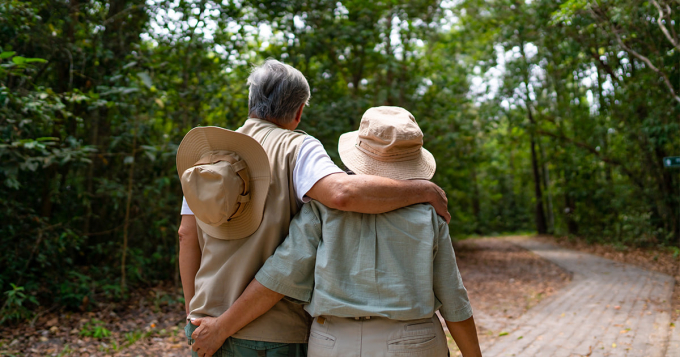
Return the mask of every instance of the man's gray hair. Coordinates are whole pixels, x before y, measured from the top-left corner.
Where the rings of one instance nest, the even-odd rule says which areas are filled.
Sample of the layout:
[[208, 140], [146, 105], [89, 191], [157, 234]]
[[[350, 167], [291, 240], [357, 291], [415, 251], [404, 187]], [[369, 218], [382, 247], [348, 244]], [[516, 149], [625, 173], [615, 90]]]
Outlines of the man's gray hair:
[[307, 104], [310, 97], [310, 89], [307, 80], [299, 70], [273, 59], [268, 59], [260, 66], [254, 68], [248, 79], [249, 91], [249, 116], [274, 122], [280, 124], [286, 124], [294, 120], [298, 110], [303, 104]]

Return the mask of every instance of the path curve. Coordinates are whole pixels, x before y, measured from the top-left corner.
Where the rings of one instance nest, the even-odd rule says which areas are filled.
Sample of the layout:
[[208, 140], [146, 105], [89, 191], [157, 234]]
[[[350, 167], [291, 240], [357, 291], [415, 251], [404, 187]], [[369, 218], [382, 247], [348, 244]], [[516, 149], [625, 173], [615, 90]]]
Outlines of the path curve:
[[510, 241], [573, 273], [573, 281], [558, 293], [544, 300], [505, 328], [506, 335], [497, 338], [489, 346], [483, 346], [483, 353], [486, 357], [507, 356], [551, 356], [560, 357], [583, 356], [680, 357], [680, 328], [671, 328], [671, 298], [674, 286], [674, 279], [668, 275], [645, 270], [592, 255], [562, 248], [555, 245], [526, 238], [509, 238]]

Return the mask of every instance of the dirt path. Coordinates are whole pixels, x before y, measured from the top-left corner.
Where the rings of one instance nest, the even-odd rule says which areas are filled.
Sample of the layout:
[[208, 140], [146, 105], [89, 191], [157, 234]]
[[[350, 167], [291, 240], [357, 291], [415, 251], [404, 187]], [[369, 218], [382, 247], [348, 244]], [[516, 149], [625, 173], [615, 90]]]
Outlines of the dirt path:
[[[482, 346], [489, 346], [497, 340], [499, 334], [503, 334], [506, 328], [541, 301], [557, 293], [571, 281], [571, 273], [512, 243], [499, 238], [480, 238], [455, 242], [454, 246], [459, 267], [472, 304]], [[450, 347], [454, 355], [459, 352], [450, 338]]]
[[658, 272], [675, 277], [675, 287], [671, 303], [672, 313], [672, 320], [677, 321], [680, 317], [680, 251], [672, 249], [656, 248], [635, 248], [605, 244], [593, 243], [589, 243], [583, 240], [575, 238], [559, 238], [548, 236], [531, 237], [539, 241], [558, 245], [565, 248], [591, 254], [622, 263], [631, 264], [643, 269]]
[[676, 331], [671, 328], [671, 301], [674, 285], [674, 277], [577, 251], [566, 249], [552, 244], [524, 238], [511, 240], [515, 244], [519, 245], [573, 273], [573, 281], [559, 293], [543, 301], [508, 327], [508, 331], [484, 349], [486, 356], [648, 356], [659, 357], [680, 355], [673, 342], [668, 342]]

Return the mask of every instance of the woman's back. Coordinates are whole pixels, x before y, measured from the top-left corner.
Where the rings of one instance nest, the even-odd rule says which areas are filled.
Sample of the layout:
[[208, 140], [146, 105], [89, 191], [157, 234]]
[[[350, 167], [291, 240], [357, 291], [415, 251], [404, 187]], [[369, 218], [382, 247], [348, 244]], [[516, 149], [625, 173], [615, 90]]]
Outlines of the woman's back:
[[396, 320], [413, 320], [431, 317], [440, 306], [443, 317], [456, 320], [461, 316], [471, 316], [469, 301], [458, 270], [446, 223], [438, 216], [430, 205], [420, 204], [381, 214], [364, 214], [331, 209], [313, 200], [304, 207], [291, 223], [290, 234], [258, 275], [258, 280], [285, 280], [287, 285], [296, 287], [285, 294], [308, 303], [306, 310], [313, 316], [328, 315], [342, 317], [378, 316]]

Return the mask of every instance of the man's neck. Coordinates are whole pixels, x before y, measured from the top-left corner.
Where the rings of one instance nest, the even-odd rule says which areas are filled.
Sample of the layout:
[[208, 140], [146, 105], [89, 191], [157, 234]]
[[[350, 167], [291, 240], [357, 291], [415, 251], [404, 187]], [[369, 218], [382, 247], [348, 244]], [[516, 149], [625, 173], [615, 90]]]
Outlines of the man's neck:
[[292, 121], [286, 124], [279, 124], [278, 122], [270, 120], [263, 119], [251, 116], [250, 118], [253, 119], [257, 119], [266, 121], [271, 123], [275, 125], [280, 128], [290, 130], [292, 131], [296, 129], [299, 123], [299, 121]]

